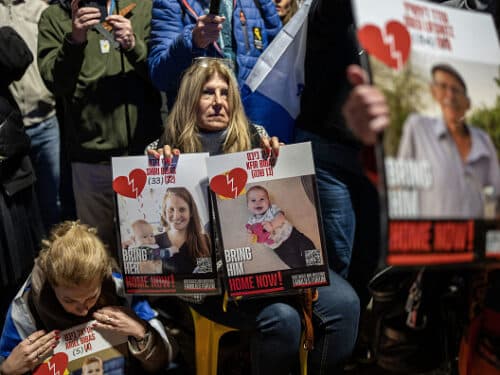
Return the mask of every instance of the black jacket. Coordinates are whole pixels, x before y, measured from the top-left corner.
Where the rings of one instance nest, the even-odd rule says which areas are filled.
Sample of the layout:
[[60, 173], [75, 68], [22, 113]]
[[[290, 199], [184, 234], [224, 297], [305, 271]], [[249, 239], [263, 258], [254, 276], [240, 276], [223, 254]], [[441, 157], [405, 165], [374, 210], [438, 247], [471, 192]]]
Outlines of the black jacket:
[[33, 56], [25, 42], [16, 31], [9, 27], [0, 27], [0, 34], [0, 80], [0, 181], [6, 194], [10, 196], [34, 183], [35, 179], [34, 174], [28, 154], [30, 147], [30, 140], [25, 132], [21, 114], [17, 105], [8, 89], [10, 83], [21, 78], [27, 68], [33, 62]]

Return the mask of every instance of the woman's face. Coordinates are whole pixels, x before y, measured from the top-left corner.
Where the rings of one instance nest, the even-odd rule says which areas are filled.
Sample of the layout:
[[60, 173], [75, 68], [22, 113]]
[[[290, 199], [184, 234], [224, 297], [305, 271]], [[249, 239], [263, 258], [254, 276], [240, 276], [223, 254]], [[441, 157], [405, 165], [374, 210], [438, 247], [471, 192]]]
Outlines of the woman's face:
[[99, 280], [95, 280], [88, 285], [76, 286], [52, 286], [56, 297], [66, 312], [82, 317], [87, 315], [90, 310], [96, 303], [101, 293], [101, 288], [102, 282]]
[[203, 86], [198, 105], [197, 118], [198, 127], [203, 130], [210, 131], [215, 131], [227, 128], [229, 124], [229, 112], [228, 95], [229, 87], [227, 81], [222, 78], [217, 74], [214, 74]]
[[280, 18], [282, 19], [287, 15], [291, 8], [291, 6], [292, 0], [274, 0], [276, 7], [277, 12]]
[[187, 202], [183, 199], [176, 195], [171, 195], [167, 200], [165, 209], [167, 209], [165, 213], [170, 227], [176, 230], [185, 230], [189, 224], [191, 213]]

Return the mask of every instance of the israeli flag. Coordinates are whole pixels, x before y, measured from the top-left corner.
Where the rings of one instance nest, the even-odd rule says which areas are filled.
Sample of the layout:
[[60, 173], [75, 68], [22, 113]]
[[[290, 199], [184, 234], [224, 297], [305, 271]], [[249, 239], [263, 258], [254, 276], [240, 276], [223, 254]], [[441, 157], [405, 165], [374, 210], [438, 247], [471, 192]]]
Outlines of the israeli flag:
[[262, 54], [247, 78], [241, 92], [246, 113], [252, 122], [263, 126], [271, 136], [278, 136], [283, 142], [288, 143], [293, 142], [294, 124], [300, 110], [300, 98], [304, 85], [304, 65], [306, 46], [308, 13], [312, 0], [306, 0], [292, 18], [282, 29]]

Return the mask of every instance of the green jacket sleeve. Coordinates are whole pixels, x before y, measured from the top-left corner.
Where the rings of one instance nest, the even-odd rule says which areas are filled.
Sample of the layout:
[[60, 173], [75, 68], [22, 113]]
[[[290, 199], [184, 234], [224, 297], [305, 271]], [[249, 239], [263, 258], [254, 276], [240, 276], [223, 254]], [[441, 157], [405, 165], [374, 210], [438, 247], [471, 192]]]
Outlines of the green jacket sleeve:
[[150, 31], [152, 4], [151, 0], [142, 0], [132, 12], [136, 12], [141, 17], [132, 17], [131, 21], [136, 42], [135, 47], [129, 51], [125, 51], [124, 54], [129, 62], [141, 77], [148, 81], [150, 80], [149, 75], [147, 61], [148, 48], [150, 36]]
[[74, 92], [83, 61], [86, 42], [80, 45], [71, 43], [71, 16], [56, 4], [47, 8], [42, 14], [39, 22], [38, 45], [38, 64], [41, 76], [48, 89], [54, 93], [54, 95], [59, 96]]

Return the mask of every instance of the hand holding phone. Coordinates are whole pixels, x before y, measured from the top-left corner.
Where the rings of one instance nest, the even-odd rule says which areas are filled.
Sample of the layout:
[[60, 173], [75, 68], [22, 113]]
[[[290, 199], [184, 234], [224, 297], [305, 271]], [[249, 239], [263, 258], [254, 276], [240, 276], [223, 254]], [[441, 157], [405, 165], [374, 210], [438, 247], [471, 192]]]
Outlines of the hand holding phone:
[[105, 0], [80, 0], [78, 7], [80, 8], [85, 7], [90, 7], [99, 9], [99, 10], [101, 14], [100, 22], [103, 22], [107, 16], [107, 1]]
[[[87, 31], [93, 27], [100, 23], [103, 15], [101, 10], [94, 6], [87, 6], [86, 0], [71, 0], [72, 24], [72, 31], [71, 38], [73, 43], [78, 44], [84, 43], [87, 39]], [[105, 4], [106, 0], [102, 0], [102, 4]], [[104, 11], [106, 11], [106, 6], [104, 5]]]

